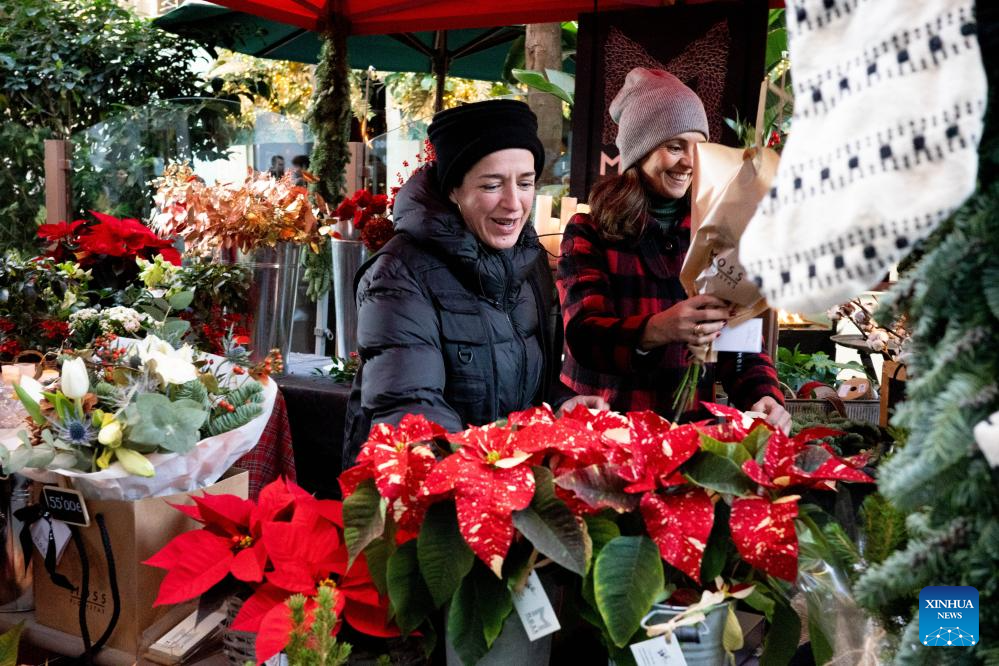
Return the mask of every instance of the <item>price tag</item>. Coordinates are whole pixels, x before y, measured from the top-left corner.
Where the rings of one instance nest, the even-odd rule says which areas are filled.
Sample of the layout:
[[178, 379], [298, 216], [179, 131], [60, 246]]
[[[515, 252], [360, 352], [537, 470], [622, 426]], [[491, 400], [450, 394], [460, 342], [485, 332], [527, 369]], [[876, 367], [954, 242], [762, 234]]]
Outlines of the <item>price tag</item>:
[[760, 353], [762, 349], [762, 319], [754, 318], [733, 327], [725, 326], [721, 331], [719, 336], [712, 344], [713, 350], [721, 352], [743, 352]]
[[46, 485], [42, 490], [45, 506], [54, 519], [70, 524], [84, 527], [89, 526], [90, 522], [86, 506], [81, 494], [75, 490]]
[[687, 663], [675, 636], [671, 636], [668, 642], [664, 635], [655, 638], [631, 645], [631, 650], [638, 666], [686, 666]]
[[34, 545], [44, 559], [48, 551], [49, 545], [49, 531], [52, 531], [55, 547], [55, 562], [58, 563], [71, 537], [71, 530], [66, 524], [60, 521], [43, 518], [31, 524], [30, 531]]
[[533, 641], [557, 631], [561, 628], [552, 606], [536, 572], [532, 570], [522, 591], [513, 595], [513, 605], [523, 625], [529, 640]]

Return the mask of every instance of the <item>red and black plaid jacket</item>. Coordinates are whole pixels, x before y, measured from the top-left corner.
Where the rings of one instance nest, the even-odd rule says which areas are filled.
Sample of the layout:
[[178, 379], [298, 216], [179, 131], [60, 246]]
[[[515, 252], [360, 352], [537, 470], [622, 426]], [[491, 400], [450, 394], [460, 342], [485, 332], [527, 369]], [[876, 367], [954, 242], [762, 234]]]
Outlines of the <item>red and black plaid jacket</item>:
[[[557, 272], [557, 282], [566, 333], [567, 352], [561, 376], [564, 383], [580, 394], [600, 394], [617, 411], [651, 409], [667, 417], [672, 416], [672, 399], [688, 363], [685, 343], [668, 344], [643, 355], [636, 352], [646, 323], [651, 316], [687, 298], [678, 276], [690, 241], [690, 218], [685, 219], [674, 232], [665, 232], [651, 217], [638, 241], [609, 242], [601, 239], [590, 215], [580, 214], [573, 217], [565, 230]], [[698, 400], [711, 400], [715, 378], [721, 381], [733, 405], [745, 410], [765, 395], [784, 403], [772, 361], [766, 354], [721, 352], [717, 364], [709, 367], [698, 389]]]

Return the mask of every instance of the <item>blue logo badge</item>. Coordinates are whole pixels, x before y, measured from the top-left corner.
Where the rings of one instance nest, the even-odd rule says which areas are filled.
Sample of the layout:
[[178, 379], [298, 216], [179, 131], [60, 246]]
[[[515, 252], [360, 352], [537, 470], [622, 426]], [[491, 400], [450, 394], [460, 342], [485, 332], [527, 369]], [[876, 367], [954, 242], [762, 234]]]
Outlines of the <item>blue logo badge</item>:
[[972, 586], [926, 586], [919, 593], [919, 619], [920, 641], [926, 646], [958, 647], [976, 645], [979, 640], [979, 591]]

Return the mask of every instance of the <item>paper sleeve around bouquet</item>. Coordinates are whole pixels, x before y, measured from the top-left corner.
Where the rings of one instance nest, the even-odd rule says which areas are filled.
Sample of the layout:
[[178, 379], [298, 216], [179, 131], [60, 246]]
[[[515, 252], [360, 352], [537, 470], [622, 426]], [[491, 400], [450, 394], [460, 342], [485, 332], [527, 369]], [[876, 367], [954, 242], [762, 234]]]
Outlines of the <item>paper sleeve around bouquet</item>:
[[734, 314], [728, 321], [728, 326], [735, 326], [757, 316], [767, 308], [767, 303], [743, 267], [739, 257], [739, 241], [760, 200], [768, 190], [776, 172], [779, 157], [773, 149], [756, 146], [744, 149], [709, 143], [697, 144], [695, 152], [693, 182], [691, 192], [691, 244], [680, 273], [680, 279], [688, 296], [711, 294], [732, 304], [735, 308]]
[[[202, 439], [187, 453], [153, 453], [145, 455], [156, 471], [150, 478], [129, 474], [118, 461], [100, 472], [84, 472], [72, 470], [51, 470], [24, 468], [19, 473], [36, 481], [49, 484], [69, 485], [80, 491], [86, 499], [130, 501], [194, 491], [217, 482], [231, 466], [257, 444], [271, 416], [278, 392], [276, 382], [267, 378], [261, 382], [263, 391], [260, 414], [244, 425], [229, 431]], [[219, 361], [225, 361], [218, 356], [206, 355]]]

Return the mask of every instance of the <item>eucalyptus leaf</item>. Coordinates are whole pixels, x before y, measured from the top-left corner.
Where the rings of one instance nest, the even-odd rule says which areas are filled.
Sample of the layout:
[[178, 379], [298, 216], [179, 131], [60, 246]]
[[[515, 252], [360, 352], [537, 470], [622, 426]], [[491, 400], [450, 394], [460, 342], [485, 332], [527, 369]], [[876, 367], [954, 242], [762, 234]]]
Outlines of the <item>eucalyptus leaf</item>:
[[175, 294], [169, 298], [169, 305], [174, 310], [184, 310], [190, 306], [193, 300], [195, 295], [193, 291], [182, 291]]
[[169, 451], [183, 453], [189, 451], [200, 439], [199, 430], [207, 417], [208, 413], [200, 404], [184, 399], [171, 402], [167, 396], [160, 394], [148, 393], [137, 395], [134, 402], [125, 409], [125, 416], [129, 425], [126, 432], [127, 441], [142, 445], [156, 446]]

